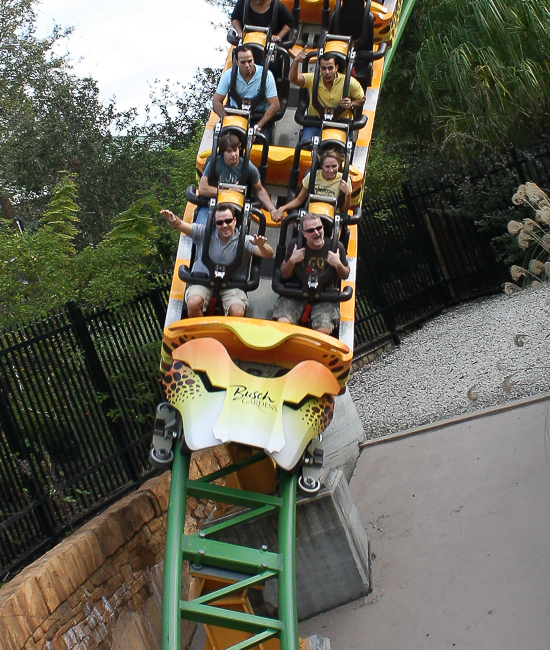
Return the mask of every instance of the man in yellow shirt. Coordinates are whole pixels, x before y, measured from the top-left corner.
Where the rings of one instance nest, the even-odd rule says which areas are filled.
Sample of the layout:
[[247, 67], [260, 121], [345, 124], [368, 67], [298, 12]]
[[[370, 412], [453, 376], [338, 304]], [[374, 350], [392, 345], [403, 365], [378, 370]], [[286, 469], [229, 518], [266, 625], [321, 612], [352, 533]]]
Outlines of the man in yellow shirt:
[[[333, 109], [340, 107], [348, 109], [340, 115], [341, 119], [348, 120], [353, 118], [353, 108], [357, 106], [363, 106], [365, 97], [362, 87], [355, 78], [350, 76], [349, 97], [343, 97], [343, 92], [345, 80], [345, 74], [339, 73], [334, 55], [330, 52], [322, 54], [319, 60], [319, 69], [320, 75], [317, 92], [318, 103], [324, 108]], [[307, 55], [307, 51], [305, 47], [296, 56], [289, 70], [289, 79], [295, 85], [306, 88], [309, 93], [309, 101], [308, 116], [320, 117], [318, 112], [313, 105], [312, 96], [314, 73], [302, 73], [299, 68], [301, 63]], [[302, 133], [301, 141], [308, 140], [321, 133], [321, 127], [313, 127], [305, 126]]]

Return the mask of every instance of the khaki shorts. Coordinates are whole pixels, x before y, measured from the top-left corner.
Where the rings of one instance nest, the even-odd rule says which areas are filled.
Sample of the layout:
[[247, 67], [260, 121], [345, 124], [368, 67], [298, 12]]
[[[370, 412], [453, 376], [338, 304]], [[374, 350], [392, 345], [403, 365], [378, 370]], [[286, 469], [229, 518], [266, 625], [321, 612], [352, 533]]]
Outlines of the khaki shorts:
[[[245, 311], [248, 306], [248, 298], [245, 292], [237, 288], [220, 290], [220, 296], [224, 310], [225, 315], [228, 314], [230, 306], [236, 304], [241, 306]], [[187, 301], [190, 295], [202, 297], [204, 301], [203, 309], [204, 313], [208, 308], [209, 304], [214, 292], [211, 288], [196, 284], [191, 284], [186, 287], [185, 296], [185, 300]]]
[[[323, 328], [331, 332], [338, 324], [340, 317], [339, 303], [327, 302], [313, 303], [310, 316], [312, 329], [316, 330]], [[277, 320], [282, 317], [286, 318], [293, 324], [298, 324], [308, 301], [284, 296], [280, 296], [275, 305], [273, 315], [273, 319]]]

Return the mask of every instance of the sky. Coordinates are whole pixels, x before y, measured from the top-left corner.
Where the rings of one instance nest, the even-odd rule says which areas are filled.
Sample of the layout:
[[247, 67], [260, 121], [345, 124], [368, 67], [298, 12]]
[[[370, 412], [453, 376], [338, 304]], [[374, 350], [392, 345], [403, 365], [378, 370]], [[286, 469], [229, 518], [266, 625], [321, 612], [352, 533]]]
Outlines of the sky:
[[197, 69], [205, 67], [222, 67], [228, 46], [225, 29], [214, 29], [213, 24], [226, 23], [226, 18], [220, 10], [209, 5], [203, 0], [99, 0], [41, 0], [38, 9], [37, 36], [50, 34], [55, 23], [65, 27], [73, 26], [74, 32], [61, 47], [62, 52], [68, 51], [76, 73], [81, 77], [90, 76], [98, 82], [100, 98], [105, 101], [115, 95], [117, 108], [123, 110], [134, 107], [141, 109], [149, 102], [150, 87], [155, 80], [188, 83]]

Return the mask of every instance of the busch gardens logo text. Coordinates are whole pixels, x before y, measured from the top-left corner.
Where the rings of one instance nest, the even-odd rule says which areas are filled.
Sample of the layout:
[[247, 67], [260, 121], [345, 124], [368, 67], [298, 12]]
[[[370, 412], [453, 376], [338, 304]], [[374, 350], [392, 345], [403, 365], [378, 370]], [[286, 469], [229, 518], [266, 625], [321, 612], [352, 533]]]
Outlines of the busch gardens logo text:
[[244, 405], [255, 406], [262, 410], [278, 411], [273, 399], [269, 395], [269, 391], [261, 391], [251, 390], [243, 385], [233, 385], [229, 387], [233, 390], [233, 395], [232, 400], [241, 402]]

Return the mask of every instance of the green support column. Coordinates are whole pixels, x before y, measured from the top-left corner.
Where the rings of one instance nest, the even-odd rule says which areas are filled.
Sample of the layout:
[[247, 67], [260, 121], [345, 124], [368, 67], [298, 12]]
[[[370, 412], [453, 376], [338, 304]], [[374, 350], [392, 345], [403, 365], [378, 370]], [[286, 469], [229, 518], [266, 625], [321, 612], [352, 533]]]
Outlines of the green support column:
[[163, 578], [162, 626], [161, 628], [162, 638], [161, 644], [162, 650], [181, 650], [181, 617], [180, 604], [182, 585], [182, 563], [181, 542], [184, 530], [187, 483], [190, 461], [190, 455], [182, 452], [180, 444], [178, 446], [172, 468], [168, 511], [167, 515], [166, 536]]
[[295, 529], [297, 475], [281, 471], [279, 491], [282, 503], [279, 513], [279, 524], [278, 531], [279, 553], [282, 558], [283, 566], [279, 582], [279, 615], [283, 624], [280, 640], [282, 650], [298, 650], [298, 624], [296, 594], [295, 547]]
[[[279, 476], [279, 495], [271, 495], [246, 491], [215, 484], [215, 480], [265, 459], [264, 453], [257, 454], [247, 461], [229, 466], [196, 480], [189, 480], [190, 456], [179, 449], [175, 457], [172, 471], [166, 534], [166, 544], [164, 564], [161, 650], [181, 650], [181, 618], [207, 625], [240, 631], [252, 636], [231, 646], [228, 650], [246, 650], [272, 638], [279, 638], [281, 650], [298, 650], [298, 634], [295, 567], [295, 525], [297, 476], [281, 470]], [[278, 535], [278, 551], [273, 553], [264, 548], [251, 548], [216, 539], [216, 535], [256, 519], [261, 526], [261, 518], [274, 513], [277, 517]], [[279, 603], [279, 618], [269, 618], [224, 607], [218, 602], [251, 588], [260, 587], [273, 578], [278, 581]], [[225, 518], [191, 535], [184, 535], [185, 505], [188, 496], [241, 507], [233, 517]], [[181, 600], [183, 562], [192, 562], [193, 571], [211, 579], [221, 578], [220, 587], [197, 596], [191, 601]]]

